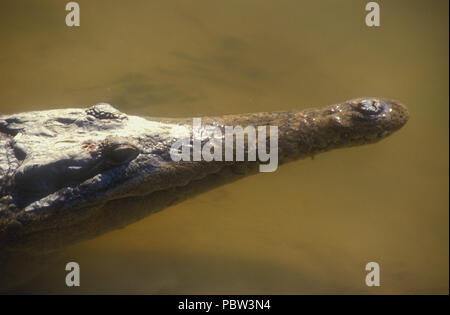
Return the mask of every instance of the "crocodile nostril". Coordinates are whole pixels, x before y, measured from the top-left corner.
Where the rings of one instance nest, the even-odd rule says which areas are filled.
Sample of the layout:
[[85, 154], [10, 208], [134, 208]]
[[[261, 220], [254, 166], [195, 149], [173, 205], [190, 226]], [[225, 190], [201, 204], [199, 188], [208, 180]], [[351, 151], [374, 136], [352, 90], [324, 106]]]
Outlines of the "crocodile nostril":
[[365, 100], [361, 100], [358, 104], [358, 110], [365, 114], [370, 115], [374, 115], [379, 113], [384, 110], [384, 104], [378, 100], [376, 99], [363, 99]]

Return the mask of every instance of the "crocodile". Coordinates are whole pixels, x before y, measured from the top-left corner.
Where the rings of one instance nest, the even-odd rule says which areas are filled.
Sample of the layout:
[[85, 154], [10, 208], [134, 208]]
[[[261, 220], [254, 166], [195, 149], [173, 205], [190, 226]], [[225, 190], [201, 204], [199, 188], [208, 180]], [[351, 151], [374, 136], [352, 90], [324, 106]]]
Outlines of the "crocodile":
[[[70, 245], [125, 226], [180, 201], [218, 186], [235, 181], [245, 176], [258, 173], [258, 166], [263, 162], [247, 160], [241, 161], [174, 161], [170, 155], [172, 144], [193, 133], [192, 118], [159, 118], [128, 115], [105, 103], [100, 103], [87, 108], [76, 108], [35, 111], [0, 116], [0, 222], [0, 249], [4, 251], [35, 253], [44, 253], [58, 250]], [[372, 97], [363, 97], [328, 106], [301, 110], [202, 117], [203, 124], [218, 127], [221, 131], [227, 126], [278, 126], [278, 160], [280, 164], [335, 149], [377, 142], [401, 128], [408, 121], [409, 113], [405, 106], [396, 101]], [[258, 143], [270, 140], [268, 135], [257, 139]]]

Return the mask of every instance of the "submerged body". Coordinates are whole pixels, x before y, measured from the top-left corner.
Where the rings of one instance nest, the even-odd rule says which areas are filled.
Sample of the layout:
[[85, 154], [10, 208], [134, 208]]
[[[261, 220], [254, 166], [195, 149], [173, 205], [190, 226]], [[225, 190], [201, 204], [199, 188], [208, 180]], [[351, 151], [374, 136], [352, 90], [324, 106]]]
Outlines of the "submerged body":
[[[0, 234], [0, 248], [12, 251], [37, 252], [54, 250], [126, 225], [193, 195], [257, 172], [259, 161], [172, 161], [170, 153], [171, 145], [192, 132], [192, 119], [144, 118], [126, 115], [106, 104], [100, 104], [86, 109], [67, 109], [31, 112], [0, 116]], [[408, 119], [408, 113], [405, 107], [393, 101], [371, 98], [361, 98], [321, 108], [295, 111], [230, 115], [218, 117], [202, 117], [203, 124], [216, 126], [223, 130], [227, 126], [278, 126], [278, 162], [282, 163], [338, 148], [377, 142], [402, 127]], [[141, 205], [136, 207], [129, 207], [130, 203]], [[268, 137], [256, 141], [268, 141]]]

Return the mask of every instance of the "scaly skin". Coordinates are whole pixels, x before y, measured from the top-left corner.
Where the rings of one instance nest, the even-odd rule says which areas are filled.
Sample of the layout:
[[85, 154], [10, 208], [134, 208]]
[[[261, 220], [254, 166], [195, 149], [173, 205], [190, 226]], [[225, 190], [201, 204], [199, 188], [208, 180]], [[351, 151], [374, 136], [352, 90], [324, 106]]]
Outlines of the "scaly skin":
[[[257, 172], [258, 162], [185, 161], [175, 162], [170, 158], [170, 148], [174, 142], [192, 134], [192, 119], [143, 118], [124, 114], [106, 104], [99, 104], [87, 109], [67, 109], [31, 112], [0, 116], [0, 224], [0, 248], [9, 251], [40, 252], [55, 250], [129, 224], [170, 205], [207, 190]], [[295, 111], [245, 114], [202, 118], [202, 126], [215, 125], [224, 130], [224, 126], [278, 126], [278, 148], [279, 164], [338, 148], [377, 142], [400, 128], [407, 122], [409, 114], [405, 107], [393, 101], [374, 98], [361, 98], [321, 108]], [[173, 135], [172, 130], [182, 130], [179, 126], [185, 126], [184, 131]], [[266, 138], [257, 141], [268, 141], [268, 134]]]

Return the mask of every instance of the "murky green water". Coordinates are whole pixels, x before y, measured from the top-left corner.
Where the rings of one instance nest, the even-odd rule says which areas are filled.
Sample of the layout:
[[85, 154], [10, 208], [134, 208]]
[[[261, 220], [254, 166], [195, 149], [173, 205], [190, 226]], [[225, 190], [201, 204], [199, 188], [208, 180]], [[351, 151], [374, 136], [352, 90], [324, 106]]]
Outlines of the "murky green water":
[[[279, 110], [325, 105], [360, 96], [371, 95], [396, 99], [407, 105], [412, 118], [401, 131], [379, 144], [332, 152], [283, 166], [274, 173], [261, 174], [212, 191], [165, 210], [127, 227], [68, 248], [32, 279], [15, 287], [16, 292], [206, 293], [448, 293], [449, 273], [449, 100], [448, 1], [381, 1], [381, 28], [370, 29], [364, 25], [365, 1], [199, 1], [78, 1], [81, 8], [81, 27], [73, 29], [65, 25], [65, 1], [8, 1], [0, 3], [0, 112], [7, 113], [40, 109], [87, 106], [100, 101], [109, 102], [124, 112], [152, 116], [193, 116]], [[66, 288], [64, 266], [67, 261], [77, 261], [81, 267], [81, 288]], [[365, 263], [375, 261], [381, 265], [381, 288], [368, 288], [365, 284]]]

